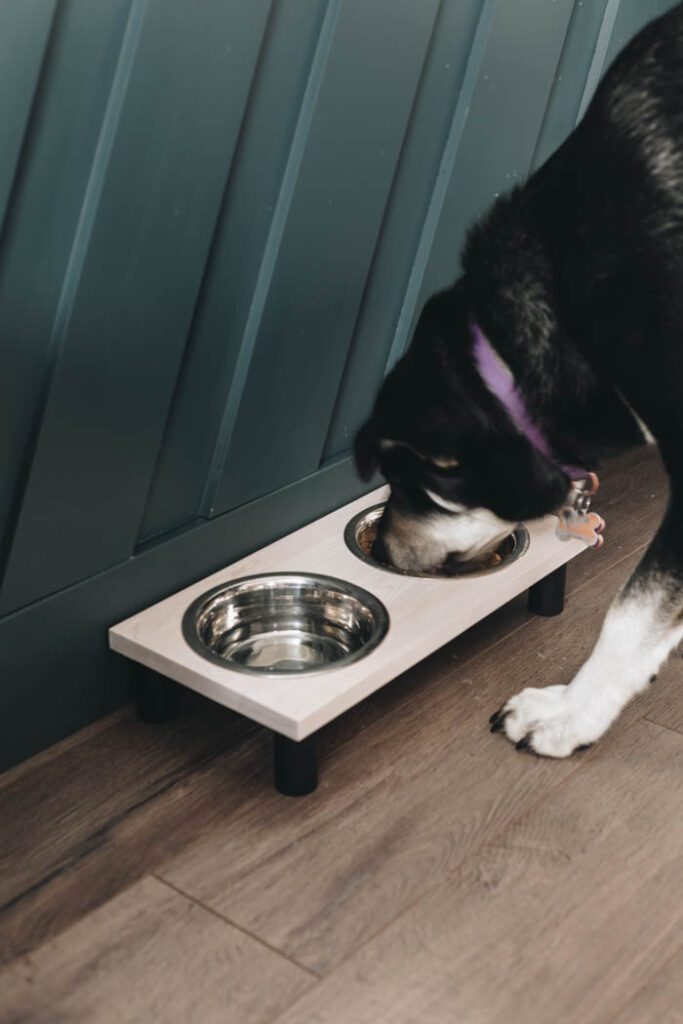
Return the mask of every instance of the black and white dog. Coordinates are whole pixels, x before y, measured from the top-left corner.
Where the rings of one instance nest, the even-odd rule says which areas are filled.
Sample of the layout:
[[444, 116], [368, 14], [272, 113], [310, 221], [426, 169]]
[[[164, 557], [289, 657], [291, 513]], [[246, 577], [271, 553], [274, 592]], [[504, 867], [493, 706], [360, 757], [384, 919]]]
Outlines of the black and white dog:
[[[463, 254], [463, 276], [448, 290], [428, 300], [408, 350], [384, 382], [371, 417], [356, 437], [356, 463], [365, 477], [378, 466], [392, 486], [377, 542], [394, 565], [410, 570], [438, 567], [447, 554], [469, 560], [491, 551], [518, 521], [547, 515], [564, 504], [571, 486], [566, 464], [595, 468], [599, 458], [656, 437], [671, 482], [667, 515], [642, 562], [613, 603], [593, 653], [571, 684], [524, 690], [507, 702], [492, 722], [514, 742], [546, 756], [563, 757], [600, 738], [633, 696], [644, 689], [683, 634], [683, 3], [646, 27], [622, 52], [603, 79], [582, 122], [549, 161], [522, 186], [500, 199], [471, 231]], [[475, 338], [483, 334], [504, 365], [546, 445], [540, 447], [514, 423], [505, 404], [486, 386], [475, 351]]]

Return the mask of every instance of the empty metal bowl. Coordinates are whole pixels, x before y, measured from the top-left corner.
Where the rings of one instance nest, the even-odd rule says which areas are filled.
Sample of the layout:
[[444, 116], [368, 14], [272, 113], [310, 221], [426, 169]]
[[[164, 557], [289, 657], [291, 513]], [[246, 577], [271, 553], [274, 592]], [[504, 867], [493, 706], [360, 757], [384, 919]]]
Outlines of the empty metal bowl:
[[521, 557], [528, 549], [530, 540], [527, 529], [522, 525], [518, 525], [507, 540], [509, 550], [503, 555], [500, 564], [491, 567], [470, 569], [464, 564], [461, 571], [446, 573], [412, 573], [377, 560], [363, 547], [363, 537], [366, 531], [376, 525], [380, 519], [386, 503], [382, 502], [362, 511], [352, 518], [347, 525], [344, 536], [348, 548], [360, 559], [378, 569], [402, 575], [416, 576], [420, 578], [450, 580], [465, 576], [469, 577], [486, 575], [500, 571]]
[[385, 636], [389, 621], [386, 609], [372, 594], [346, 581], [315, 574], [281, 573], [246, 577], [219, 586], [197, 598], [188, 608], [183, 619], [183, 632], [186, 640], [197, 653], [222, 666], [246, 673], [276, 675], [313, 672], [347, 665], [369, 654]]

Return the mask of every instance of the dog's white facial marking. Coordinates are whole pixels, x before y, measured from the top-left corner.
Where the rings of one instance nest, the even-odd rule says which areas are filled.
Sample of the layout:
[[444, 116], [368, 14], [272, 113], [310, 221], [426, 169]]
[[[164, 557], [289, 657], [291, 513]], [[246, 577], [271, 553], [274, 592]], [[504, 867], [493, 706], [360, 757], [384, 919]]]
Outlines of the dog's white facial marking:
[[449, 501], [436, 493], [426, 488], [425, 492], [432, 502], [448, 511], [455, 513], [461, 513], [466, 509], [463, 505]]
[[428, 491], [427, 494], [435, 500], [451, 513], [446, 516], [436, 515], [424, 520], [425, 529], [447, 547], [445, 554], [456, 552], [465, 560], [471, 559], [482, 552], [493, 547], [511, 533], [516, 524], [506, 522], [487, 509], [466, 509], [453, 503], [447, 502]]
[[463, 561], [471, 561], [492, 550], [515, 528], [516, 524], [501, 519], [487, 509], [470, 509], [450, 501], [431, 491], [425, 491], [431, 500], [444, 511], [440, 513], [414, 515], [392, 511], [390, 525], [383, 538], [392, 564], [407, 571], [435, 571], [449, 555], [456, 555]]
[[464, 554], [464, 558], [470, 558], [488, 548], [493, 547], [511, 533], [516, 524], [503, 520], [486, 508], [468, 508], [464, 505], [449, 501], [433, 491], [426, 489], [425, 492], [432, 501], [451, 515], [445, 516], [436, 516], [426, 521], [428, 530], [451, 546], [449, 550]]
[[578, 747], [594, 743], [606, 732], [629, 701], [646, 688], [672, 650], [683, 638], [683, 624], [673, 619], [665, 585], [652, 580], [647, 589], [635, 588], [615, 600], [606, 618], [598, 641], [590, 657], [570, 684], [551, 686], [543, 689], [527, 688], [508, 701], [502, 710], [504, 734], [514, 743], [522, 741], [537, 754], [557, 758], [567, 757]]

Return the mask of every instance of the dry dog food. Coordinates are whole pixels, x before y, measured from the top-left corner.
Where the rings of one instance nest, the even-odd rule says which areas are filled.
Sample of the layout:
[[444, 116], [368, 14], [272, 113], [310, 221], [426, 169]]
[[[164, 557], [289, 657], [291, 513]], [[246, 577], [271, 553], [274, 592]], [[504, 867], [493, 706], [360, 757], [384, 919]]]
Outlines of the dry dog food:
[[[471, 572], [495, 569], [514, 551], [514, 537], [510, 534], [495, 551], [483, 559], [465, 563], [459, 562], [455, 559], [448, 557], [436, 572], [431, 573], [425, 572], [424, 575], [445, 576], [463, 575]], [[359, 546], [366, 556], [373, 557], [372, 549], [377, 536], [377, 522], [372, 522], [365, 525], [356, 537]]]
[[373, 522], [365, 525], [359, 533], [357, 537], [358, 543], [365, 555], [370, 556], [372, 548], [377, 536], [377, 523]]

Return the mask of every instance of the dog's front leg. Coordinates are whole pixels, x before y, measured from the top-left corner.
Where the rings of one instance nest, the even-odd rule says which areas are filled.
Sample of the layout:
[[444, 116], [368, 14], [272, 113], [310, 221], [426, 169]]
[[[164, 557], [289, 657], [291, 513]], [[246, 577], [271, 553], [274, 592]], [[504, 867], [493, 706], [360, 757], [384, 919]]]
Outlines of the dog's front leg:
[[539, 689], [527, 688], [508, 701], [491, 719], [491, 731], [501, 731], [520, 748], [551, 757], [567, 757], [576, 749], [592, 744], [604, 734], [630, 700], [648, 686], [671, 651], [683, 638], [683, 518], [677, 514], [672, 503], [661, 528], [639, 567], [610, 607], [597, 643], [590, 657], [571, 683]]

